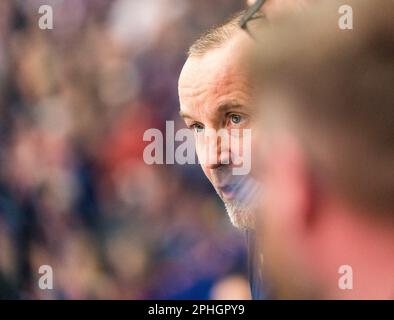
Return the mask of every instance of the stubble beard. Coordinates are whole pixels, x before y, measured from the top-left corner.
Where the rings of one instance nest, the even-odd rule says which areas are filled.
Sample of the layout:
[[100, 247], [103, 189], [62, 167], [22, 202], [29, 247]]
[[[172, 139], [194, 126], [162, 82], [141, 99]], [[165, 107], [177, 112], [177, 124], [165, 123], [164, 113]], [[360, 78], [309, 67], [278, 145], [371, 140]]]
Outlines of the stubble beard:
[[254, 208], [247, 204], [239, 201], [233, 200], [235, 201], [229, 201], [222, 199], [224, 203], [226, 210], [232, 224], [237, 228], [242, 230], [246, 230], [250, 229], [253, 230], [255, 226]]

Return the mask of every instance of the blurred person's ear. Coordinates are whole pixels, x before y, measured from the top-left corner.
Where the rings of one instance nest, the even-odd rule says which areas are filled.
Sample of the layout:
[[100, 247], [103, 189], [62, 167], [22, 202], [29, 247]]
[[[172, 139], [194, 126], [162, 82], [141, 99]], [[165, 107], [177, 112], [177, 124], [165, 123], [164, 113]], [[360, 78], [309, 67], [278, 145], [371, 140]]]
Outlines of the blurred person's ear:
[[300, 146], [294, 138], [289, 135], [283, 134], [276, 136], [265, 152], [265, 179], [263, 183], [267, 185], [265, 199], [272, 197], [270, 200], [272, 213], [278, 215], [277, 219], [284, 228], [298, 232], [304, 232], [314, 217], [315, 211], [315, 201], [312, 175], [309, 170], [306, 158], [303, 154]]
[[[264, 262], [267, 279], [272, 282], [276, 295], [283, 297], [297, 296], [301, 297], [308, 294], [310, 284], [308, 260], [311, 250], [307, 246], [308, 241], [316, 229], [317, 208], [318, 200], [315, 195], [313, 180], [308, 161], [301, 144], [290, 132], [280, 126], [276, 127], [272, 119], [266, 119], [265, 123], [261, 125], [260, 144], [258, 160], [258, 175], [263, 187], [263, 191], [259, 208], [258, 220], [261, 248], [264, 257]], [[270, 103], [266, 98], [265, 103]]]

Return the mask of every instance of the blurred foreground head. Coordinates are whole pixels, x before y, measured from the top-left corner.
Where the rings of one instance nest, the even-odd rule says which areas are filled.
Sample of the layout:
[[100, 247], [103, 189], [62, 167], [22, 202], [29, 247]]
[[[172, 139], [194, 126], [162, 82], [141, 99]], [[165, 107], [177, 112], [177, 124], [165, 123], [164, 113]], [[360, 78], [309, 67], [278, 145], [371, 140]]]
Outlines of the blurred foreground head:
[[[321, 1], [306, 12], [283, 18], [272, 28], [263, 30], [258, 37], [259, 45], [253, 59], [260, 117], [259, 126], [264, 129], [259, 140], [259, 175], [264, 184], [264, 196], [261, 202], [260, 224], [266, 273], [278, 298], [394, 298], [394, 89], [394, 38], [393, 1], [378, 2], [359, 0], [355, 1]], [[353, 10], [353, 30], [342, 30], [338, 23], [343, 14], [339, 13], [342, 4]]]

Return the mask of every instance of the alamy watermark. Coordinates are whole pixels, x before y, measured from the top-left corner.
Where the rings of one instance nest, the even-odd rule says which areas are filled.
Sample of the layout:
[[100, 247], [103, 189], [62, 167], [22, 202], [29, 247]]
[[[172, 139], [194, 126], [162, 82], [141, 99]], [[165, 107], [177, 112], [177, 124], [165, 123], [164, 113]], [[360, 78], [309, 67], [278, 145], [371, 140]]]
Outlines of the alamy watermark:
[[341, 265], [338, 270], [338, 274], [340, 274], [341, 275], [338, 280], [338, 288], [342, 290], [352, 290], [353, 288], [353, 270], [351, 266], [349, 265]]
[[42, 290], [52, 290], [53, 288], [53, 270], [51, 266], [49, 265], [41, 265], [39, 268], [38, 273], [41, 274], [43, 274], [39, 277], [38, 282], [38, 287]]
[[343, 5], [339, 7], [338, 12], [341, 15], [338, 21], [338, 25], [341, 30], [353, 30], [353, 8], [349, 5]]
[[[145, 148], [143, 154], [143, 159], [145, 163], [150, 165], [155, 164], [199, 164], [212, 166], [219, 165], [231, 165], [233, 175], [245, 175], [249, 173], [251, 169], [251, 129], [219, 129], [221, 130], [206, 129], [201, 133], [193, 133], [192, 129], [183, 128], [175, 131], [174, 121], [166, 121], [165, 135], [158, 129], [152, 128], [145, 131], [143, 137], [143, 141], [151, 142]], [[181, 143], [175, 148], [177, 142]]]
[[52, 6], [48, 5], [41, 5], [38, 10], [38, 13], [41, 14], [41, 15], [38, 21], [38, 25], [41, 30], [45, 30], [49, 29], [52, 30], [53, 28], [53, 10]]

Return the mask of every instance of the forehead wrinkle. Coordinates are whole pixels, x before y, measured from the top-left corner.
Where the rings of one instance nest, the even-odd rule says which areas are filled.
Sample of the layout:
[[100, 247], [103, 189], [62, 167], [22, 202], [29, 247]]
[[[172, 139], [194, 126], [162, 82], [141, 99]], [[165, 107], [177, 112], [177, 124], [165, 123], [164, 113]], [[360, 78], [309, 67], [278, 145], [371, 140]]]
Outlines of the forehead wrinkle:
[[219, 111], [219, 106], [229, 101], [235, 101], [240, 105], [245, 103], [248, 96], [248, 89], [247, 79], [240, 63], [238, 54], [234, 54], [234, 46], [230, 43], [231, 45], [215, 49], [200, 57], [192, 57], [186, 62], [180, 78], [179, 85], [181, 107], [191, 115], [205, 116], [206, 119], [214, 120]]
[[[203, 88], [192, 93], [188, 93], [187, 96], [195, 99], [191, 99], [185, 109], [192, 117], [201, 119], [204, 118], [212, 122], [220, 120], [218, 116], [229, 111], [229, 109], [246, 105], [248, 96], [246, 91], [243, 90], [244, 86], [239, 86], [235, 81], [228, 80], [211, 85], [207, 85]], [[210, 97], [208, 101], [205, 97]]]

